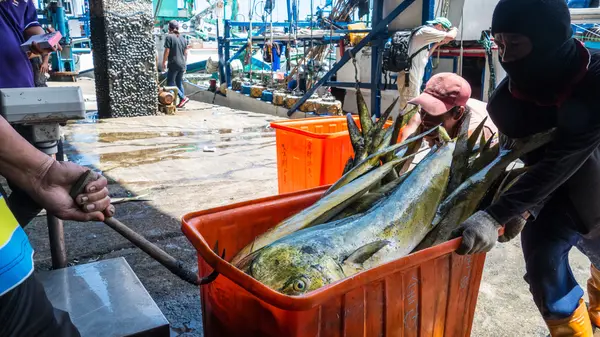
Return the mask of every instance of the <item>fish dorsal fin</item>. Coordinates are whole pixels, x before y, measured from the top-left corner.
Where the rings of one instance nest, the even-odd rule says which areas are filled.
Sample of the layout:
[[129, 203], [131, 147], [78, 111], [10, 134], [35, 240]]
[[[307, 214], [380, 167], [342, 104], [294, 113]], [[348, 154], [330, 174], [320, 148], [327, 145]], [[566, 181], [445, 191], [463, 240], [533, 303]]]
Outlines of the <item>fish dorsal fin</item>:
[[390, 243], [389, 241], [385, 240], [379, 240], [365, 245], [359, 248], [349, 255], [343, 262], [345, 264], [349, 263], [350, 264], [362, 264], [370, 258], [380, 250]]
[[482, 133], [483, 129], [483, 128], [488, 117], [485, 117], [472, 133], [468, 140], [468, 148], [470, 153], [471, 153], [477, 144], [480, 139], [480, 134]]
[[493, 142], [496, 135], [496, 133], [493, 133], [489, 139], [487, 141], [480, 151], [480, 154], [487, 151], [491, 148]]
[[485, 132], [481, 132], [480, 139], [479, 148], [481, 153], [483, 150], [486, 144]]

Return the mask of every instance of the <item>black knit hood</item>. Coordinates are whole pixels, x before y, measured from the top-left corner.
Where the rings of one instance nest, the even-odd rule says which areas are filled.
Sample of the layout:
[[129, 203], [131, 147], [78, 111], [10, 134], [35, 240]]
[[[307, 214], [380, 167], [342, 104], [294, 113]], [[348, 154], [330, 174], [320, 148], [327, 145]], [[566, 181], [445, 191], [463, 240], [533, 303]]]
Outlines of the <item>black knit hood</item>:
[[573, 33], [570, 22], [570, 13], [565, 0], [501, 0], [497, 5], [494, 12], [492, 22], [492, 33], [517, 33], [527, 36], [532, 42], [532, 52], [524, 58], [509, 62], [501, 62], [511, 81], [519, 89], [541, 101], [548, 100], [557, 92], [563, 89], [566, 83], [569, 83], [569, 77], [581, 67], [581, 58], [578, 52], [577, 43], [572, 37]]

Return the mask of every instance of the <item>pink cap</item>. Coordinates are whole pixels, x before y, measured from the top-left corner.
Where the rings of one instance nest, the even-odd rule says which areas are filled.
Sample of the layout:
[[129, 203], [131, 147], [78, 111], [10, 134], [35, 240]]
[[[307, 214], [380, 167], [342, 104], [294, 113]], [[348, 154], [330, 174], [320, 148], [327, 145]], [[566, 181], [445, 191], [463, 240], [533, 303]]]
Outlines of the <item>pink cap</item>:
[[471, 95], [471, 88], [468, 82], [457, 74], [451, 73], [439, 73], [430, 78], [423, 93], [417, 97], [409, 101], [409, 103], [421, 106], [424, 111], [433, 116], [439, 116], [450, 110], [456, 106], [465, 106]]

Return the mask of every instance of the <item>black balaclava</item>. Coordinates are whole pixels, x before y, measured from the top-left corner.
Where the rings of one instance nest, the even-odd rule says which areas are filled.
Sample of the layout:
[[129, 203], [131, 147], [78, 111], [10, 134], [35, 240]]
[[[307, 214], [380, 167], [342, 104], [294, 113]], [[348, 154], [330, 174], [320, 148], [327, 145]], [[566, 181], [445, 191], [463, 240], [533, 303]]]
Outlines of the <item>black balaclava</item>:
[[565, 88], [581, 66], [581, 60], [577, 46], [577, 42], [572, 38], [572, 31], [570, 21], [570, 13], [565, 0], [500, 0], [494, 11], [492, 22], [492, 34], [501, 33], [517, 33], [527, 36], [532, 42], [532, 52], [524, 58], [510, 62], [501, 62], [511, 81], [518, 89], [542, 102], [551, 102], [558, 92]]

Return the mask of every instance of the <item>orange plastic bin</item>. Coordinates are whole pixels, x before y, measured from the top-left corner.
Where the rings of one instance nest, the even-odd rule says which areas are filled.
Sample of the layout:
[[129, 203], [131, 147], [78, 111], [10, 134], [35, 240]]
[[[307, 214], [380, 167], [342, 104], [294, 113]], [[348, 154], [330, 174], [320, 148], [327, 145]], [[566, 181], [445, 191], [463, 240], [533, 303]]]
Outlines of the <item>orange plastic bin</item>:
[[[354, 155], [347, 128], [346, 117], [321, 117], [314, 118], [280, 121], [274, 122], [270, 124], [276, 131], [278, 181], [279, 193], [287, 193], [332, 184], [341, 177], [347, 160]], [[388, 122], [385, 127], [389, 127], [392, 123]], [[359, 124], [357, 115], [354, 120]]]
[[452, 252], [458, 247], [459, 239], [416, 253], [369, 270], [299, 297], [290, 297], [272, 290], [240, 271], [218, 256], [211, 249], [218, 239], [219, 249], [226, 249], [226, 261], [230, 259], [255, 237], [287, 217], [296, 213], [314, 203], [326, 189], [321, 188], [260, 199], [185, 215], [182, 220], [182, 230], [198, 251], [199, 273], [203, 278], [215, 270], [221, 274], [214, 282], [200, 287], [205, 337], [346, 337], [455, 336], [469, 336], [486, 254], [459, 256]]

